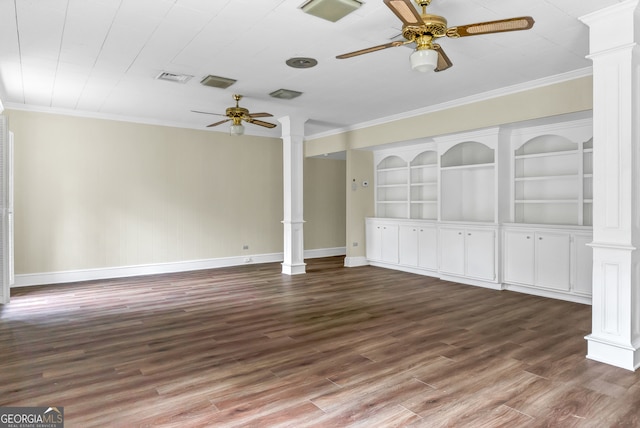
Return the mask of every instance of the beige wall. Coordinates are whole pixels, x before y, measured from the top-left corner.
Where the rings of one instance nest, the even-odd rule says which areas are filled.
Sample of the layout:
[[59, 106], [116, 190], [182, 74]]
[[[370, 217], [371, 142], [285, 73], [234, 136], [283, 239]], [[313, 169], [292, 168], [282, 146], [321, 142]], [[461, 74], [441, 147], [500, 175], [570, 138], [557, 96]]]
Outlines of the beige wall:
[[[366, 244], [365, 233], [365, 226], [364, 217], [373, 217], [375, 213], [374, 204], [375, 188], [373, 172], [373, 151], [349, 150], [347, 153], [347, 215], [347, 257], [365, 257]], [[362, 186], [363, 181], [367, 181], [370, 184], [366, 187]]]
[[[339, 247], [344, 247], [346, 228], [345, 220], [346, 204], [345, 196], [346, 164], [344, 160], [313, 158], [306, 158], [304, 164], [304, 246], [305, 250]], [[329, 228], [325, 226], [329, 224], [333, 226]]]
[[[280, 139], [244, 136], [237, 138], [221, 133], [12, 110], [5, 111], [15, 138], [15, 274], [41, 273], [198, 260], [253, 254], [281, 253], [283, 249], [283, 219], [282, 145]], [[341, 211], [343, 217], [310, 214], [309, 236], [304, 243], [311, 248], [344, 246], [344, 178], [336, 177], [337, 165], [308, 162], [310, 171], [305, 184], [316, 197], [310, 201], [309, 210], [322, 209], [323, 213]], [[249, 245], [249, 250], [241, 250], [244, 244]], [[336, 191], [329, 190], [329, 186], [336, 186]]]
[[378, 145], [483, 128], [568, 113], [591, 110], [593, 105], [592, 88], [592, 78], [589, 76], [476, 102], [437, 111], [352, 131], [311, 140], [306, 143], [305, 152], [308, 157], [350, 149], [373, 148]]

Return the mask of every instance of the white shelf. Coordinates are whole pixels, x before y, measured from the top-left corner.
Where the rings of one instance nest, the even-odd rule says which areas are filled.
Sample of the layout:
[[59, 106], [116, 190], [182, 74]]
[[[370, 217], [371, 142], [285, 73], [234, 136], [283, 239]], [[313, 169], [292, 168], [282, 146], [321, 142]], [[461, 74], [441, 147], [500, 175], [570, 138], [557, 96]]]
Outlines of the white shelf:
[[575, 174], [569, 174], [565, 175], [560, 175], [540, 176], [518, 177], [514, 178], [516, 182], [535, 181], [548, 181], [570, 179], [579, 179], [581, 175]]
[[437, 200], [414, 200], [409, 203], [413, 204], [436, 204], [437, 202]]
[[406, 171], [407, 168], [405, 167], [394, 167], [392, 168], [380, 168], [376, 170], [379, 172], [385, 172], [402, 171]]
[[405, 184], [381, 184], [376, 187], [380, 188], [398, 188], [407, 187], [407, 186], [406, 182]]
[[556, 151], [552, 152], [538, 153], [531, 154], [517, 155], [513, 156], [516, 160], [523, 159], [542, 158], [547, 157], [555, 157], [560, 156], [575, 155], [581, 152], [577, 149], [575, 150]]
[[475, 169], [492, 168], [496, 165], [493, 163], [482, 163], [478, 164], [460, 165], [454, 166], [442, 167], [441, 169], [442, 171], [455, 170], [466, 170]]
[[415, 169], [433, 169], [437, 168], [437, 164], [430, 164], [428, 165], [414, 165], [410, 166], [410, 169], [414, 170]]
[[436, 182], [418, 182], [414, 183], [412, 183], [409, 185], [413, 187], [428, 186], [437, 186], [438, 183]]
[[562, 204], [576, 204], [580, 201], [577, 199], [535, 199], [537, 200], [530, 199], [525, 200], [515, 200], [515, 204], [543, 204], [547, 203]]

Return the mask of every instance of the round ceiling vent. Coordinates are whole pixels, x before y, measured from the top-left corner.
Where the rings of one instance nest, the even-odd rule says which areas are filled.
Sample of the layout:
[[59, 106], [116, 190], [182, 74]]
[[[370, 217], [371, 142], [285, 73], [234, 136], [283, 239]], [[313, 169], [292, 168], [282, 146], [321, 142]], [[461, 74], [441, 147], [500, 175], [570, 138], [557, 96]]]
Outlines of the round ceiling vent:
[[293, 68], [310, 68], [316, 66], [318, 62], [317, 61], [316, 59], [303, 57], [295, 57], [287, 60], [286, 63], [289, 66]]

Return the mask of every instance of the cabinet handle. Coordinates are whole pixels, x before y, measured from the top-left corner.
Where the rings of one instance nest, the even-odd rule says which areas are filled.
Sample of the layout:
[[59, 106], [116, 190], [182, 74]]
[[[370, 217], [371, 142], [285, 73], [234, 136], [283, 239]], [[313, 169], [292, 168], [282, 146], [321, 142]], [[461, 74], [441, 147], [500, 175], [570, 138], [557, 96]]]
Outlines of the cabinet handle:
[[413, 231], [417, 231], [417, 229], [413, 229]]
[[539, 236], [539, 240], [542, 240], [544, 238], [540, 237]]
[[462, 235], [462, 232], [458, 232], [459, 235]]
[[469, 233], [468, 232], [468, 236], [471, 236], [473, 234]]
[[526, 239], [530, 239], [530, 236], [527, 236]]

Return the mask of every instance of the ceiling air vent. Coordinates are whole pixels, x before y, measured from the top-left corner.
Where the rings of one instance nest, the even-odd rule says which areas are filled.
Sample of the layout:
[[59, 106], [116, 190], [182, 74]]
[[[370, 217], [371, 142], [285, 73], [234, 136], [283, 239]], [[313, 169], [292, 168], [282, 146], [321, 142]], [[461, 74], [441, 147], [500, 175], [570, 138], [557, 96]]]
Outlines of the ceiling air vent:
[[362, 4], [362, 2], [355, 0], [309, 0], [300, 7], [304, 12], [332, 22], [335, 22], [359, 8]]
[[285, 89], [279, 89], [269, 94], [270, 96], [275, 98], [288, 100], [291, 99], [295, 98], [303, 94], [301, 92]]
[[180, 83], [185, 83], [190, 80], [193, 76], [184, 74], [176, 74], [168, 72], [163, 72], [156, 76], [157, 81], [158, 80], [162, 80]]
[[208, 75], [200, 82], [202, 85], [211, 87], [220, 88], [224, 89], [234, 84], [237, 80], [212, 75]]

